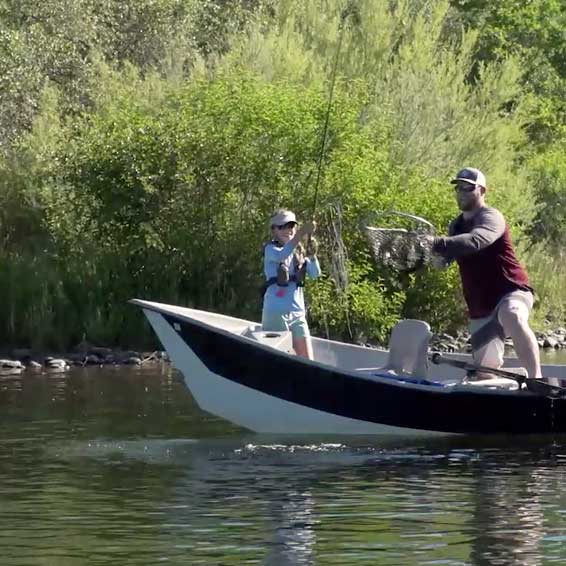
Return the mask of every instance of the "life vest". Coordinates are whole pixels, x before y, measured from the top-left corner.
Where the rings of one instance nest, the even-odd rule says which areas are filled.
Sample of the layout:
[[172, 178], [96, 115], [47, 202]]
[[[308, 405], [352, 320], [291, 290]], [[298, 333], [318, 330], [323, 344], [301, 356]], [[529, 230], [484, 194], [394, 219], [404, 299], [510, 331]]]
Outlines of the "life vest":
[[[297, 248], [293, 254], [293, 259], [294, 273], [289, 276], [289, 270], [285, 262], [281, 262], [278, 266], [277, 275], [266, 280], [261, 289], [261, 296], [263, 297], [270, 286], [275, 284], [280, 287], [287, 287], [291, 281], [298, 287], [304, 287], [306, 275], [306, 262], [303, 254], [297, 251]], [[281, 243], [275, 240], [272, 240], [264, 245], [264, 250], [266, 245], [273, 244], [281, 246]]]

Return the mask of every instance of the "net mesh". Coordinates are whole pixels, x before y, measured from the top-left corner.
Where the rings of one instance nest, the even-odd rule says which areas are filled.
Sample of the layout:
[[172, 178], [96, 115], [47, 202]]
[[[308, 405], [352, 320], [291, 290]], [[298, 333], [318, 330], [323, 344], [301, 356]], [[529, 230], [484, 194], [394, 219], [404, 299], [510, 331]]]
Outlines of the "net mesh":
[[414, 271], [429, 263], [432, 258], [432, 241], [429, 236], [434, 235], [434, 227], [427, 221], [419, 217], [404, 213], [392, 212], [382, 213], [378, 216], [394, 214], [408, 219], [413, 223], [413, 228], [400, 228], [376, 227], [365, 224], [363, 228], [369, 243], [375, 262], [389, 268], [401, 271]]
[[328, 241], [331, 243], [330, 248], [330, 275], [335, 284], [337, 290], [343, 293], [348, 286], [347, 251], [342, 238], [342, 210], [340, 204], [333, 204], [328, 207], [326, 216], [328, 228]]
[[[329, 204], [325, 212], [325, 226], [327, 234], [326, 242], [328, 243], [328, 271], [330, 279], [334, 282], [336, 292], [336, 302], [334, 306], [343, 313], [344, 320], [349, 337], [353, 339], [354, 335], [349, 313], [350, 309], [348, 262], [347, 249], [342, 237], [343, 221], [343, 211], [340, 203]], [[325, 313], [323, 319], [326, 330], [327, 337], [330, 338], [327, 318]]]

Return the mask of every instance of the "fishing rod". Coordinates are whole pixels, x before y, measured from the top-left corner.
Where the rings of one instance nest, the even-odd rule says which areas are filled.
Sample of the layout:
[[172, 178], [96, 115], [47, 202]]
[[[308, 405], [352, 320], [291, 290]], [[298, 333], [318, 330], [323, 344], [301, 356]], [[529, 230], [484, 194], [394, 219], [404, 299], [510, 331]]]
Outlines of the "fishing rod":
[[[407, 232], [407, 230], [394, 230], [377, 228], [367, 225], [362, 227], [370, 241], [374, 258], [378, 262], [401, 270], [416, 271], [429, 262], [431, 257], [430, 242], [422, 237], [425, 231], [430, 234], [435, 234], [434, 226], [425, 219], [411, 214], [394, 211], [386, 211], [376, 215], [379, 217], [392, 214], [410, 219], [416, 222], [419, 228], [416, 232]], [[341, 13], [338, 34], [338, 40], [330, 78], [330, 86], [317, 164], [312, 214], [313, 220], [316, 214], [323, 167], [323, 163], [327, 148], [328, 134], [338, 68], [346, 23], [348, 18], [357, 14], [356, 0], [349, 0]], [[345, 260], [341, 259], [338, 280], [345, 281]], [[332, 246], [344, 248], [340, 238], [335, 238], [341, 242], [339, 246]], [[312, 242], [312, 236], [308, 236], [308, 242]], [[345, 256], [345, 250], [341, 250], [340, 254]], [[339, 287], [346, 287], [342, 282]]]
[[[349, 0], [340, 14], [340, 20], [338, 30], [338, 39], [330, 79], [330, 85], [317, 165], [312, 213], [313, 220], [317, 210], [319, 190], [322, 176], [323, 163], [327, 148], [328, 134], [338, 67], [343, 41], [347, 18], [357, 12], [356, 0]], [[332, 242], [330, 246], [330, 277], [334, 282], [339, 295], [342, 295], [348, 286], [347, 263], [347, 253], [341, 237], [341, 209], [339, 205], [330, 206], [327, 212], [328, 216], [329, 237]], [[345, 315], [349, 336], [353, 337], [347, 305], [345, 305]], [[312, 242], [316, 251], [316, 242], [311, 234], [308, 238], [307, 249]], [[327, 337], [329, 337], [328, 328], [326, 321], [326, 315], [323, 319], [327, 330]]]
[[333, 64], [328, 101], [324, 120], [323, 131], [319, 155], [317, 165], [317, 173], [315, 181], [315, 186], [313, 208], [312, 216], [315, 216], [317, 206], [319, 189], [323, 163], [328, 135], [328, 130], [336, 80], [337, 71], [344, 34], [345, 24], [348, 17], [355, 12], [355, 4], [354, 0], [350, 0], [341, 13], [338, 34], [338, 42]]

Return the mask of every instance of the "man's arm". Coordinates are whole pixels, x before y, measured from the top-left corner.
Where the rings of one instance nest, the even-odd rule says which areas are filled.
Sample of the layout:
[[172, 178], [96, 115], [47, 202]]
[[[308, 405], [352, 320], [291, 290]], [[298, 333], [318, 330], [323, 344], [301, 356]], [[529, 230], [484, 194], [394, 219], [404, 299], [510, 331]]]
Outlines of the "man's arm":
[[[440, 237], [435, 239], [433, 245], [433, 253], [438, 254], [446, 258], [455, 258], [475, 253], [487, 247], [492, 244], [504, 234], [506, 224], [503, 215], [495, 209], [486, 207], [480, 210], [473, 219], [474, 224], [472, 230], [466, 233], [445, 237]], [[451, 224], [451, 232], [453, 227]]]

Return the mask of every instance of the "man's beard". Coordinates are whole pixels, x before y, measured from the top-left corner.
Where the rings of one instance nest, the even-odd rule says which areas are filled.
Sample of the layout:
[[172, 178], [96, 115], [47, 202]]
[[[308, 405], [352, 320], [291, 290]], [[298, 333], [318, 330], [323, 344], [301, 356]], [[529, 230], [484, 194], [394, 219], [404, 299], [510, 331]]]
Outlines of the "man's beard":
[[459, 208], [462, 212], [473, 210], [475, 208], [477, 204], [475, 200], [476, 199], [468, 199], [462, 200], [458, 199], [457, 203]]

